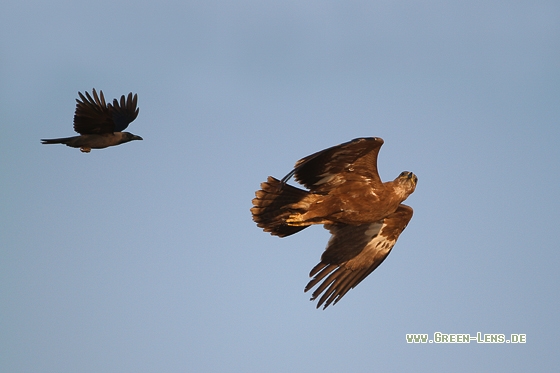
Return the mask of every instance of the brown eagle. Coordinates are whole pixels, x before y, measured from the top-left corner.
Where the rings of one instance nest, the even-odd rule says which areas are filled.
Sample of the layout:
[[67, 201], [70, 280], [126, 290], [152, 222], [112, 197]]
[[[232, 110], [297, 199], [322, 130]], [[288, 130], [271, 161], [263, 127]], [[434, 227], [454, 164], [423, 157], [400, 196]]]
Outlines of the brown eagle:
[[123, 132], [131, 122], [135, 120], [139, 111], [137, 107], [137, 95], [130, 93], [125, 101], [125, 95], [121, 96], [120, 103], [114, 98], [113, 103], [106, 104], [103, 92], [98, 96], [96, 90], [92, 89], [93, 98], [85, 91], [86, 97], [80, 92], [78, 93], [82, 101], [76, 99], [77, 103], [74, 118], [74, 130], [81, 135], [79, 136], [51, 139], [42, 139], [42, 144], [64, 144], [71, 147], [78, 148], [83, 152], [89, 153], [92, 149], [99, 149], [117, 145], [135, 140], [143, 140], [141, 136], [134, 135], [128, 132]]
[[[412, 217], [413, 209], [401, 203], [415, 190], [417, 178], [412, 172], [404, 171], [394, 181], [382, 182], [378, 174], [377, 163], [378, 153], [384, 141], [377, 137], [357, 139], [317, 152], [296, 162], [294, 169], [281, 180], [269, 176], [256, 193], [251, 210], [253, 218], [257, 225], [273, 235], [284, 237], [294, 234], [313, 224], [322, 224], [332, 235], [319, 263], [310, 272], [311, 279], [305, 288], [306, 292], [320, 283], [313, 293], [311, 301], [320, 296], [317, 308], [324, 304], [324, 308], [337, 303], [348, 291], [356, 286], [383, 262]], [[292, 176], [309, 190], [302, 190], [286, 183]]]

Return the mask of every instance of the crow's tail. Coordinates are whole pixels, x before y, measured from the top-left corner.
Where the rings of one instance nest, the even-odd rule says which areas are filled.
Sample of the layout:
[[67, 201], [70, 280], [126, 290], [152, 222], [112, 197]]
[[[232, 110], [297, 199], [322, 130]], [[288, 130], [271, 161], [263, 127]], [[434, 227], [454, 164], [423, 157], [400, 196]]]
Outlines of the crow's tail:
[[42, 144], [69, 144], [67, 143], [76, 137], [68, 137], [66, 138], [47, 139], [41, 139]]

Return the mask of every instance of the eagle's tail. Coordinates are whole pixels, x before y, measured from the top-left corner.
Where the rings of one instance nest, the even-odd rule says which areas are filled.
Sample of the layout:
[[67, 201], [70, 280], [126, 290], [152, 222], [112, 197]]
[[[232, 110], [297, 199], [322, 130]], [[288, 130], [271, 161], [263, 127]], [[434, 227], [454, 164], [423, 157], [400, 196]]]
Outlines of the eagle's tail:
[[290, 226], [284, 221], [296, 211], [289, 206], [302, 200], [309, 192], [289, 185], [269, 176], [266, 182], [261, 183], [261, 190], [256, 192], [256, 198], [252, 199], [253, 206], [251, 212], [253, 216], [253, 220], [265, 231], [278, 236], [283, 237], [291, 235], [300, 231], [308, 226]]

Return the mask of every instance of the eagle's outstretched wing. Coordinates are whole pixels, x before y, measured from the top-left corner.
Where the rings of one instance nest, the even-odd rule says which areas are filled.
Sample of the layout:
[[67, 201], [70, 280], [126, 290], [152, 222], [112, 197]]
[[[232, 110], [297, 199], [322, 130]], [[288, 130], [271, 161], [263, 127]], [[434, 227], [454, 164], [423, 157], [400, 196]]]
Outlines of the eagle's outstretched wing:
[[356, 286], [382, 263], [389, 254], [401, 233], [406, 227], [412, 217], [413, 211], [411, 207], [401, 204], [395, 212], [380, 221], [368, 224], [358, 225], [325, 225], [332, 235], [326, 249], [321, 258], [321, 262], [312, 269], [310, 273], [311, 280], [305, 288], [306, 292], [321, 282], [323, 282], [313, 291], [311, 301], [321, 296], [317, 304], [317, 309], [324, 304], [324, 309], [331, 304], [336, 304], [348, 291]]
[[93, 97], [86, 91], [85, 96], [78, 92], [81, 100], [76, 99], [77, 103], [74, 118], [74, 130], [82, 135], [87, 134], [100, 134], [118, 132], [122, 131], [138, 116], [137, 101], [137, 95], [132, 96], [130, 92], [126, 102], [123, 94], [120, 105], [116, 99], [111, 104], [106, 104], [102, 90], [98, 96], [96, 90], [92, 90]]
[[312, 193], [326, 193], [346, 181], [366, 182], [374, 187], [382, 184], [377, 168], [377, 159], [379, 150], [383, 143], [381, 138], [372, 137], [368, 138], [358, 138], [350, 141], [318, 152], [308, 156], [296, 162], [294, 169], [282, 179], [283, 184], [290, 178], [295, 175], [295, 180], [310, 189]]

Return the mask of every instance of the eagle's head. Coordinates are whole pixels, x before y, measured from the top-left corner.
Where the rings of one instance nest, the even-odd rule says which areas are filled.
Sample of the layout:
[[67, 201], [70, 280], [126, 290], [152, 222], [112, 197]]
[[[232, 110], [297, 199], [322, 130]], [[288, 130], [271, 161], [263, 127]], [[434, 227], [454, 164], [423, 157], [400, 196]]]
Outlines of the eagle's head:
[[403, 171], [394, 181], [397, 187], [403, 198], [404, 201], [407, 197], [413, 193], [416, 187], [418, 179], [414, 173], [407, 171]]

